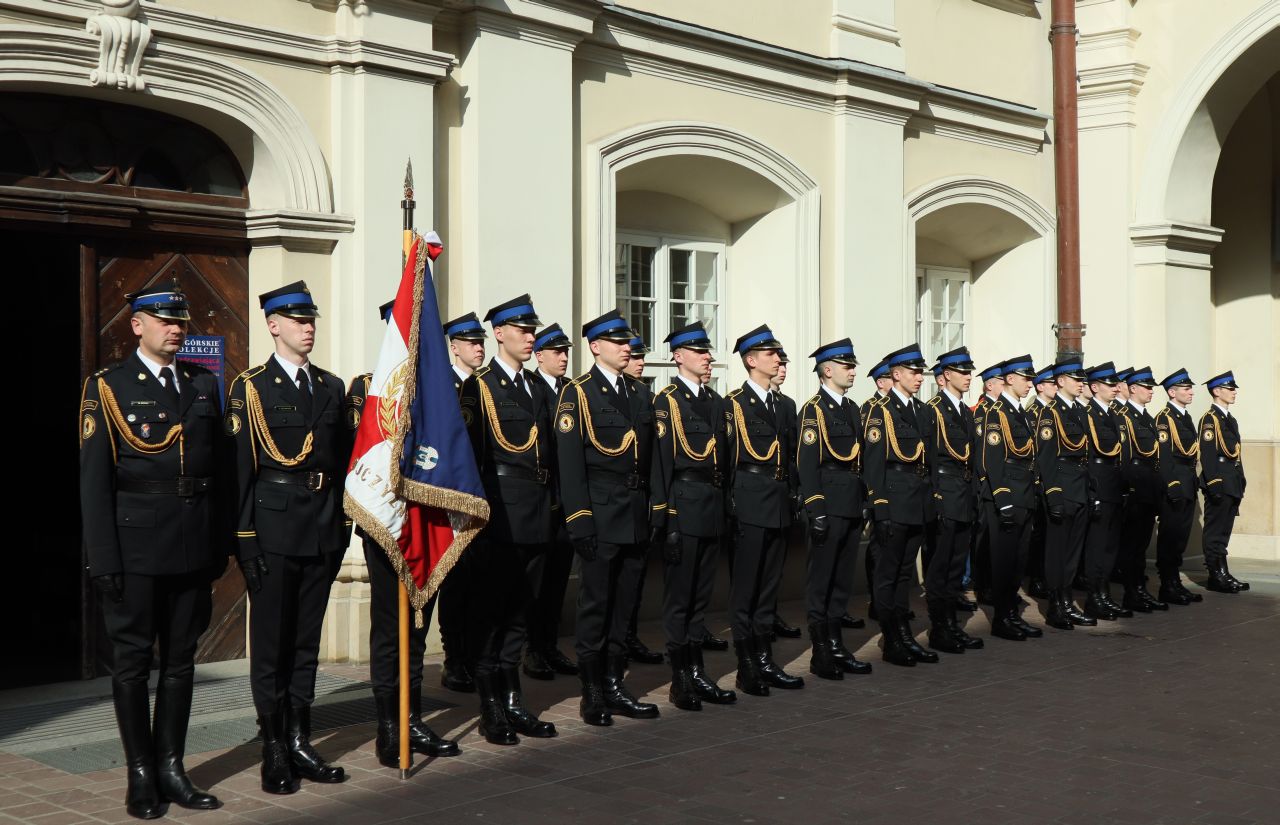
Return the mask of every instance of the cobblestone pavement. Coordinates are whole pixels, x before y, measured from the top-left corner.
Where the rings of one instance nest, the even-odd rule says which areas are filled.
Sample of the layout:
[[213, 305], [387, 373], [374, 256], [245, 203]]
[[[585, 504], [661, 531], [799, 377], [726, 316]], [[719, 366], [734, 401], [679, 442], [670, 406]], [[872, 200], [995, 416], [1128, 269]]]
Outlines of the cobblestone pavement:
[[[351, 778], [340, 786], [306, 785], [293, 797], [266, 796], [258, 787], [256, 742], [186, 758], [193, 780], [217, 793], [226, 804], [217, 812], [169, 811], [168, 817], [199, 823], [345, 823], [472, 821], [534, 825], [542, 823], [863, 823], [1150, 823], [1229, 825], [1280, 823], [1280, 578], [1273, 573], [1237, 597], [1206, 593], [1204, 603], [1073, 632], [1048, 630], [1044, 639], [1015, 643], [988, 637], [986, 649], [905, 670], [881, 664], [872, 630], [846, 631], [848, 643], [876, 665], [873, 675], [828, 683], [809, 676], [807, 646], [799, 640], [778, 644], [775, 658], [806, 678], [806, 689], [759, 698], [740, 695], [738, 705], [682, 713], [666, 702], [666, 666], [635, 666], [629, 680], [635, 692], [661, 704], [660, 720], [619, 720], [609, 729], [590, 728], [577, 719], [576, 680], [525, 681], [527, 704], [558, 725], [560, 737], [503, 748], [486, 744], [475, 731], [474, 698], [438, 689], [438, 661], [427, 663], [428, 694], [457, 705], [430, 718], [436, 730], [461, 738], [462, 757], [419, 762], [407, 782], [375, 763], [372, 726], [346, 727], [317, 737], [318, 750], [346, 768]], [[0, 823], [125, 822], [123, 768], [74, 776], [19, 756], [0, 753]], [[706, 662], [731, 687], [733, 655], [713, 653]], [[332, 673], [364, 679], [364, 668], [329, 667]], [[968, 623], [971, 633], [986, 633], [982, 614]], [[641, 632], [654, 645], [660, 632], [651, 624]], [[796, 621], [802, 610], [790, 604], [783, 613]], [[1038, 624], [1035, 607], [1025, 617]]]

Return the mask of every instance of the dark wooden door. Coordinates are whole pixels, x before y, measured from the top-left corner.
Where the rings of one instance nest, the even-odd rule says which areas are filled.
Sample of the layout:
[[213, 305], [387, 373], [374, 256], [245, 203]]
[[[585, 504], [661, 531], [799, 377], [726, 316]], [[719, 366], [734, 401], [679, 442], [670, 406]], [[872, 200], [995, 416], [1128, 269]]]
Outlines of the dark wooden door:
[[[84, 263], [89, 264], [82, 273], [82, 286], [97, 295], [97, 367], [128, 357], [137, 346], [130, 325], [131, 313], [121, 296], [158, 282], [178, 281], [192, 306], [188, 335], [213, 335], [225, 337], [225, 378], [227, 383], [248, 366], [248, 246], [243, 242], [144, 241], [131, 239], [105, 239], [89, 243]], [[213, 586], [213, 619], [198, 645], [197, 662], [221, 661], [245, 656], [246, 597], [242, 578], [232, 558], [224, 575]], [[104, 651], [109, 657], [109, 649], [99, 633], [99, 662]]]

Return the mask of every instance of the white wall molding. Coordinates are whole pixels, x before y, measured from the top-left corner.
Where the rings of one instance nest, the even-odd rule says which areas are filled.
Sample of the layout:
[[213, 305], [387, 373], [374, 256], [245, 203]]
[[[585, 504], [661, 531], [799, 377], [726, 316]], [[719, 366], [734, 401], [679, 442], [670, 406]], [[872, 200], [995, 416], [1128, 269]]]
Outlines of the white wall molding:
[[283, 210], [249, 210], [245, 216], [248, 239], [253, 247], [280, 246], [292, 252], [330, 253], [342, 235], [352, 234], [355, 227], [355, 218], [343, 215]]
[[1212, 269], [1212, 253], [1224, 236], [1224, 230], [1213, 226], [1180, 222], [1160, 222], [1148, 224], [1136, 224], [1130, 227], [1130, 238], [1134, 246], [1134, 265], [1168, 265], [1208, 271]]

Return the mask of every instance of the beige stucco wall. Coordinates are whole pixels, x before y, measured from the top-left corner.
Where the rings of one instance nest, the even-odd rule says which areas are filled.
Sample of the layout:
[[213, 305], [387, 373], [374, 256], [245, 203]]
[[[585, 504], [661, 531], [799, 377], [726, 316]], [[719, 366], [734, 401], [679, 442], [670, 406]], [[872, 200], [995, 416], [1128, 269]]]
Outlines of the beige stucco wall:
[[630, 0], [620, 5], [646, 12], [818, 56], [828, 56], [833, 0], [675, 0]]

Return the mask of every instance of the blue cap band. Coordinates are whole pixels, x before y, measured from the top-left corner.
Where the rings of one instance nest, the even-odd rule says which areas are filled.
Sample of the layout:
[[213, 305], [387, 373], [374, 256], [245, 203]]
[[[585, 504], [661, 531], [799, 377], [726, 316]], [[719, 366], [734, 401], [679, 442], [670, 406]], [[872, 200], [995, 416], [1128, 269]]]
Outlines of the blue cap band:
[[450, 337], [455, 336], [462, 333], [478, 331], [483, 333], [483, 328], [481, 324], [476, 321], [468, 319], [451, 326], [446, 330], [446, 335]]
[[1102, 380], [1117, 375], [1114, 369], [1102, 369], [1089, 374], [1089, 380], [1094, 381]]
[[589, 329], [584, 337], [590, 340], [606, 332], [616, 329], [622, 329], [628, 326], [626, 321], [621, 318], [611, 318]]
[[1001, 378], [1002, 376], [1001, 368], [998, 366], [992, 367], [980, 373], [980, 375], [984, 382], [990, 380], [997, 378]]
[[923, 354], [918, 350], [907, 351], [896, 356], [885, 365], [891, 367], [911, 361], [923, 361]]
[[967, 362], [971, 362], [972, 358], [968, 355], [963, 353], [958, 353], [952, 355], [946, 356], [940, 359], [939, 366], [946, 367], [955, 364]]
[[542, 349], [548, 342], [558, 338], [562, 338], [568, 343], [568, 338], [561, 329], [556, 329], [537, 338], [534, 343], [534, 349]]
[[1036, 384], [1053, 380], [1053, 371], [1052, 367], [1047, 367], [1035, 375], [1034, 382]]
[[1145, 380], [1154, 381], [1153, 374], [1148, 370], [1143, 370], [1139, 372], [1131, 373], [1127, 378], [1127, 383], [1137, 383]]
[[1210, 381], [1207, 386], [1211, 390], [1228, 383], [1234, 383], [1234, 378], [1232, 373], [1229, 372]]
[[1033, 362], [1029, 361], [1019, 361], [1004, 364], [1002, 369], [1005, 374], [1011, 373], [1017, 370], [1021, 370], [1025, 369], [1030, 370], [1034, 370]]
[[1054, 369], [1054, 373], [1055, 377], [1061, 375], [1071, 372], [1078, 372], [1084, 370], [1080, 361], [1073, 361], [1071, 362], [1065, 362], [1056, 366]]
[[289, 293], [269, 299], [263, 307], [263, 311], [267, 314], [271, 314], [275, 310], [284, 306], [298, 304], [314, 307], [314, 303], [310, 295], [306, 293]]
[[186, 308], [187, 304], [184, 296], [176, 293], [166, 293], [162, 294], [153, 294], [140, 297], [136, 299], [132, 302], [132, 309], [138, 310], [144, 307], [166, 304], [180, 305]]
[[1180, 370], [1179, 372], [1169, 377], [1161, 384], [1167, 388], [1183, 382], [1190, 382], [1189, 374], [1184, 370]]
[[770, 330], [766, 330], [748, 338], [741, 343], [738, 349], [738, 353], [747, 353], [754, 345], [764, 341], [773, 339], [773, 334]]
[[814, 357], [816, 364], [842, 355], [855, 356], [854, 350], [851, 346], [840, 345], [818, 352]]
[[881, 364], [873, 368], [870, 374], [873, 379], [879, 379], [888, 376], [888, 366]]
[[671, 348], [675, 349], [687, 343], [697, 341], [710, 343], [708, 338], [705, 332], [701, 330], [692, 330], [673, 336], [669, 342]]
[[533, 306], [526, 304], [508, 308], [494, 314], [490, 322], [495, 326], [502, 325], [507, 319], [525, 315], [531, 315], [535, 314]]

